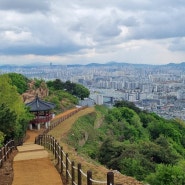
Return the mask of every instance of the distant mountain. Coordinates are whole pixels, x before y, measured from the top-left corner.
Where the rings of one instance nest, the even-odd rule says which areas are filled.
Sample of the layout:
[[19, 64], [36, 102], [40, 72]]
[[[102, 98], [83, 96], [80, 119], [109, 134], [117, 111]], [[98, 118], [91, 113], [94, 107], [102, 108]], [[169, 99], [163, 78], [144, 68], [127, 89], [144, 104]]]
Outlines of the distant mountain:
[[175, 63], [170, 63], [166, 65], [163, 66], [167, 67], [170, 67], [176, 69], [178, 69], [185, 70], [185, 62], [182, 62], [177, 64]]
[[104, 63], [98, 63], [80, 64], [74, 64], [64, 65], [56, 64], [56, 65], [48, 63], [40, 63], [40, 62], [28, 64], [21, 65], [9, 64], [0, 65], [1, 70], [2, 69], [9, 68], [14, 68], [21, 67], [25, 68], [36, 67], [44, 67], [48, 66], [55, 67], [61, 66], [74, 67], [91, 67], [108, 66], [131, 66], [139, 68], [142, 67], [173, 67], [178, 69], [182, 68], [185, 69], [185, 62], [179, 63], [171, 63], [163, 65], [159, 65], [145, 64], [140, 64], [134, 63], [136, 64], [124, 62], [123, 63], [119, 62], [111, 61], [110, 62]]
[[180, 62], [182, 63], [170, 63], [165, 66], [185, 66], [185, 62]]

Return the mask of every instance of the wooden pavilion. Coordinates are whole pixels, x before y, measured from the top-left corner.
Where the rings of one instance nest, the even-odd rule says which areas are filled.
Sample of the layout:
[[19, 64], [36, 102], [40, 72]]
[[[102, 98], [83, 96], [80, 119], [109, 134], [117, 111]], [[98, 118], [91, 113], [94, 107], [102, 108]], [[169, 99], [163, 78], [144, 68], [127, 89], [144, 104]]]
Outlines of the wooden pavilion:
[[29, 111], [35, 116], [33, 120], [30, 121], [29, 125], [29, 129], [32, 130], [35, 126], [39, 131], [41, 126], [41, 125], [45, 125], [45, 128], [49, 128], [47, 127], [50, 126], [50, 120], [51, 120], [53, 116], [52, 112], [53, 108], [54, 110], [55, 104], [41, 100], [37, 95], [35, 99], [25, 105], [29, 107]]

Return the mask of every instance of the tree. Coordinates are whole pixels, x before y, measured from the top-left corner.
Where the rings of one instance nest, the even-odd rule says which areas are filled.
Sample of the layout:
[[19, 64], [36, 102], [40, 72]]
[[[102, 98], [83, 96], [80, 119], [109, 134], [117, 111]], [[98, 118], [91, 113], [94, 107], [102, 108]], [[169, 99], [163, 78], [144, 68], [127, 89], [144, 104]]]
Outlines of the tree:
[[64, 84], [64, 89], [67, 89], [65, 90], [72, 94], [74, 94], [75, 83], [73, 83], [68, 80], [68, 82], [67, 80]]
[[125, 107], [120, 107], [119, 109], [121, 113], [123, 118], [130, 124], [135, 126], [136, 127], [141, 127], [142, 125], [140, 119], [140, 118], [137, 113], [133, 110], [129, 108]]
[[74, 88], [73, 95], [75, 95], [81, 99], [83, 99], [87, 97], [89, 97], [90, 92], [89, 91], [89, 90], [82, 85], [80, 84], [76, 84]]
[[13, 73], [8, 73], [8, 77], [9, 76], [11, 80], [11, 84], [16, 86], [17, 88], [18, 93], [21, 94], [25, 92], [28, 88], [27, 84], [29, 80], [27, 79], [29, 78], [27, 78], [21, 74]]
[[153, 185], [184, 185], [185, 183], [185, 175], [184, 170], [181, 166], [177, 166], [167, 165], [159, 164], [157, 168], [156, 173], [153, 173], [151, 174], [146, 178], [147, 182], [148, 182]]
[[103, 143], [100, 149], [98, 159], [101, 163], [102, 164], [104, 164], [109, 167], [113, 168], [113, 166], [117, 167], [117, 163], [114, 159], [119, 157], [122, 153], [122, 143], [118, 142], [117, 141], [112, 139], [113, 138], [107, 138]]
[[69, 80], [64, 83], [59, 79], [57, 79], [53, 81], [48, 81], [47, 83], [48, 87], [52, 90], [64, 90], [73, 95], [81, 99], [83, 99], [89, 96], [90, 93], [89, 90], [82, 85], [80, 84], [76, 84], [69, 81]]
[[[29, 121], [32, 117], [22, 100], [22, 99], [20, 95], [17, 91], [16, 87], [12, 85], [11, 80], [8, 76], [9, 75], [1, 75], [0, 78], [0, 98], [1, 96], [0, 103], [2, 113], [0, 121], [0, 123], [3, 129], [3, 133], [6, 135], [6, 139], [11, 137], [17, 137], [15, 138], [21, 137], [23, 136], [25, 129], [26, 128]], [[9, 124], [6, 123], [9, 122]]]
[[125, 101], [116, 101], [114, 106], [117, 107], [125, 107], [129, 108], [133, 110], [137, 113], [140, 113], [141, 111], [138, 107], [137, 108], [133, 102]]
[[4, 139], [5, 136], [4, 133], [0, 131], [0, 149], [3, 145]]
[[64, 83], [59, 79], [57, 79], [53, 81], [49, 81], [48, 80], [47, 85], [50, 89], [59, 90], [63, 90], [64, 88]]
[[6, 140], [11, 139], [9, 138], [14, 138], [15, 136], [17, 123], [16, 125], [16, 114], [15, 112], [10, 110], [7, 105], [3, 104], [1, 104], [0, 107], [0, 131], [4, 133], [5, 135]]

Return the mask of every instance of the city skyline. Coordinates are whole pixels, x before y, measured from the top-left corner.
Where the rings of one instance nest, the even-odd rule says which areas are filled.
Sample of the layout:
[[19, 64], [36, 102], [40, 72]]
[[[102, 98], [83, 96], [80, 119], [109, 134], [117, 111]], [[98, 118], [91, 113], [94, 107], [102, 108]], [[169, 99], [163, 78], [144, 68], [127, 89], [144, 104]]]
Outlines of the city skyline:
[[185, 2], [181, 0], [174, 1], [172, 0], [155, 1], [143, 0], [139, 1], [133, 0], [125, 0], [124, 2], [120, 0], [99, 1], [85, 0], [57, 1], [42, 0], [38, 1], [34, 0], [25, 1], [21, 0], [9, 1], [0, 0], [0, 13], [1, 17], [0, 30], [0, 65], [5, 64], [17, 64], [44, 63], [63, 64], [61, 65], [74, 64], [105, 63], [112, 61], [139, 64], [157, 64], [180, 63], [184, 61], [185, 55], [185, 47], [184, 43], [185, 37], [184, 26]]

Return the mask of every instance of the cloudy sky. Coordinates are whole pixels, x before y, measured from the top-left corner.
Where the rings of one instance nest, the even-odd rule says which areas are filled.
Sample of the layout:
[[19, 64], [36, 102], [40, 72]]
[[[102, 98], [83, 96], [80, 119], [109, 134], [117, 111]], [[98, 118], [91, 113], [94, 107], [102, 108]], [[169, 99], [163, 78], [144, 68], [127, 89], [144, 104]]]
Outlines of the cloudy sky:
[[60, 64], [85, 64], [93, 62], [104, 63], [111, 61], [148, 64], [164, 64], [172, 62], [177, 63], [185, 61], [185, 0], [89, 0], [12, 0], [0, 0], [0, 64], [26, 64], [34, 62]]

